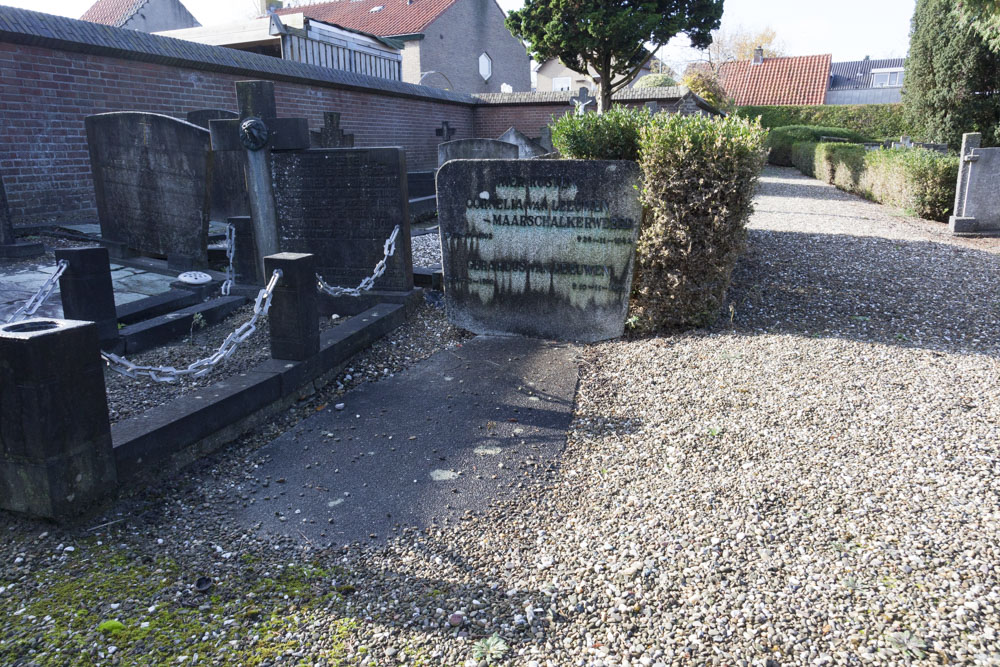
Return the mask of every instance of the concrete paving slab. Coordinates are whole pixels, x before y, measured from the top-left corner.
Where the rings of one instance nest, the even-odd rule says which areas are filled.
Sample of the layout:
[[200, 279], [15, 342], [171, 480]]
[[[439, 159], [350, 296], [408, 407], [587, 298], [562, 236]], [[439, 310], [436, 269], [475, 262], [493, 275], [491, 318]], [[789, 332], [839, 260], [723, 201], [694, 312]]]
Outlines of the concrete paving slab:
[[330, 405], [261, 449], [265, 460], [254, 473], [256, 479], [233, 490], [242, 502], [233, 519], [250, 529], [319, 544], [344, 544], [357, 540], [384, 539], [403, 527], [427, 527], [437, 520], [457, 520], [468, 510], [483, 510], [494, 500], [515, 495], [523, 466], [544, 465], [557, 459], [564, 447], [578, 378], [577, 347], [525, 338], [479, 336], [456, 350], [442, 351], [396, 376], [360, 386], [343, 397], [343, 410]]

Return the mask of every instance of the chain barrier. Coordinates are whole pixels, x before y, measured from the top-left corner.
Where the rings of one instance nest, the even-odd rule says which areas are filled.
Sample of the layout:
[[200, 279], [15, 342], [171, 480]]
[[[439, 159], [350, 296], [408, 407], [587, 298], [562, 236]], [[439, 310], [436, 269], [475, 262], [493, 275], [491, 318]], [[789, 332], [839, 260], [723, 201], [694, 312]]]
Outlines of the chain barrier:
[[362, 291], [368, 291], [372, 289], [376, 280], [385, 273], [387, 259], [395, 253], [395, 243], [400, 230], [400, 225], [396, 225], [384, 245], [384, 256], [375, 267], [372, 276], [364, 278], [357, 288], [347, 288], [328, 285], [320, 274], [316, 274], [319, 290], [331, 296], [336, 297], [344, 296], [359, 297]]
[[256, 324], [259, 318], [266, 316], [270, 307], [274, 289], [282, 275], [281, 269], [276, 269], [265, 288], [261, 290], [256, 298], [252, 317], [228, 336], [215, 353], [207, 358], [193, 362], [186, 368], [182, 369], [166, 366], [143, 366], [135, 364], [115, 354], [102, 352], [102, 358], [111, 370], [134, 379], [144, 375], [157, 382], [171, 382], [183, 376], [201, 377], [209, 373], [213, 367], [229, 358], [241, 343], [256, 331]]
[[234, 258], [235, 252], [235, 228], [232, 224], [228, 224], [226, 234], [226, 256], [228, 261], [228, 265], [226, 271], [226, 279], [222, 284], [220, 289], [222, 296], [229, 296], [233, 285], [235, 281]]
[[50, 276], [46, 280], [36, 293], [20, 308], [16, 311], [8, 318], [7, 323], [12, 323], [27, 319], [34, 315], [38, 309], [42, 306], [51, 295], [55, 288], [61, 275], [65, 272], [69, 265], [68, 261], [63, 259], [58, 261], [55, 272]]

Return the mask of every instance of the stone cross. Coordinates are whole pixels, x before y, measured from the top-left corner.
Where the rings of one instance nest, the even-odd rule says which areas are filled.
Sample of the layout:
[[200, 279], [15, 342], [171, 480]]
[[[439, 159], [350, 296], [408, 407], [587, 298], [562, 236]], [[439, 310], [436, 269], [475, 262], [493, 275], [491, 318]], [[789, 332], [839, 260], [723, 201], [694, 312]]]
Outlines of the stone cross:
[[441, 128], [435, 129], [435, 135], [441, 137], [444, 142], [450, 141], [452, 136], [458, 131], [454, 128], [450, 128], [450, 125], [448, 121], [443, 121]]
[[44, 246], [40, 243], [33, 243], [17, 242], [2, 179], [0, 177], [0, 258], [27, 257], [36, 256], [44, 253]]
[[324, 112], [324, 127], [317, 132], [313, 132], [313, 136], [317, 139], [318, 146], [322, 148], [349, 148], [354, 146], [354, 135], [345, 133], [340, 127], [340, 112]]
[[596, 98], [590, 96], [588, 88], [584, 87], [581, 87], [577, 97], [571, 98], [571, 103], [575, 106], [575, 110], [576, 115], [582, 115], [586, 113], [586, 107], [590, 104], [596, 101]]
[[277, 118], [273, 81], [242, 81], [236, 83], [239, 117], [235, 120], [210, 120], [212, 150], [246, 150], [246, 178], [259, 262], [263, 275], [263, 257], [279, 253], [277, 217], [274, 198], [270, 162], [270, 150], [306, 150], [310, 145], [308, 124], [305, 118]]

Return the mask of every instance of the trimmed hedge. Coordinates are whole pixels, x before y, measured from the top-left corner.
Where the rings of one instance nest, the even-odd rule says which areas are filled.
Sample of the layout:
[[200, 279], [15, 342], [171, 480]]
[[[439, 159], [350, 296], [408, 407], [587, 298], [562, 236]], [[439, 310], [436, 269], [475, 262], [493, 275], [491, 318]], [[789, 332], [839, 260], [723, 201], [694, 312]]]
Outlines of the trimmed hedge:
[[551, 125], [551, 136], [553, 145], [563, 157], [574, 159], [598, 159], [639, 161], [639, 136], [641, 128], [650, 122], [650, 114], [646, 109], [625, 107], [620, 105], [616, 105], [602, 114], [565, 115], [553, 121]]
[[819, 142], [821, 137], [825, 136], [843, 138], [854, 143], [866, 141], [867, 137], [854, 131], [839, 127], [811, 126], [798, 125], [778, 128], [770, 131], [767, 141], [767, 146], [770, 150], [768, 161], [772, 164], [783, 166], [796, 166], [791, 157], [794, 144], [801, 142]]
[[800, 142], [794, 144], [792, 152], [794, 165], [805, 174], [834, 185], [839, 188], [900, 209], [909, 214], [932, 220], [947, 221], [953, 206], [959, 163], [959, 157], [919, 148], [866, 151], [864, 147], [856, 144]]
[[762, 126], [771, 129], [794, 125], [837, 127], [848, 129], [875, 140], [896, 139], [903, 135], [918, 136], [918, 128], [912, 127], [905, 118], [901, 104], [871, 104], [867, 105], [770, 106], [749, 106], [739, 107], [736, 112], [740, 116], [751, 118], [760, 116]]
[[642, 198], [647, 210], [638, 245], [629, 322], [634, 331], [649, 332], [678, 327], [708, 325], [718, 318], [736, 261], [744, 248], [747, 222], [753, 210], [752, 200], [766, 157], [766, 131], [757, 122], [733, 116], [725, 118], [656, 114], [640, 132], [641, 163], [645, 181]]

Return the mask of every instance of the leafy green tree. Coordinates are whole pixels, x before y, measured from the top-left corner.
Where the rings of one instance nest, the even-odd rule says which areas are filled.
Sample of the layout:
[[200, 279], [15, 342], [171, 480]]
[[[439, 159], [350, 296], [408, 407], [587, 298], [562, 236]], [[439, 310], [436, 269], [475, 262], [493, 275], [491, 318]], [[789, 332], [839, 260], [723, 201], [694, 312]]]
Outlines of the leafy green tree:
[[982, 132], [985, 145], [994, 145], [997, 140], [997, 128], [1000, 118], [1000, 55], [991, 51], [978, 32], [969, 29], [959, 14], [955, 0], [917, 0], [911, 26], [910, 46], [905, 68], [906, 76], [903, 94], [903, 103], [907, 118], [912, 126], [921, 130], [925, 139], [944, 142], [954, 148], [960, 147], [962, 134], [966, 132]]
[[676, 79], [667, 74], [649, 74], [638, 79], [634, 85], [635, 88], [668, 87], [677, 85]]
[[651, 43], [656, 50], [680, 32], [686, 34], [695, 48], [704, 48], [711, 43], [711, 31], [719, 27], [723, 8], [723, 0], [526, 0], [523, 9], [510, 12], [505, 23], [514, 36], [528, 43], [531, 54], [539, 63], [555, 57], [573, 71], [589, 76], [590, 67], [598, 74], [600, 87], [598, 112], [610, 108], [613, 93], [625, 86], [633, 79], [649, 57], [646, 44]]
[[966, 21], [976, 30], [994, 52], [1000, 52], [1000, 0], [959, 0], [957, 4], [961, 16]]

